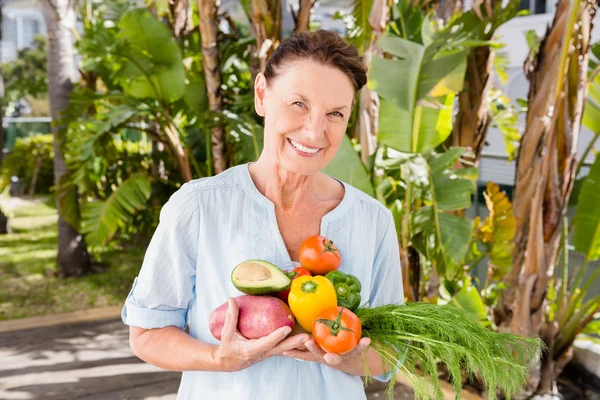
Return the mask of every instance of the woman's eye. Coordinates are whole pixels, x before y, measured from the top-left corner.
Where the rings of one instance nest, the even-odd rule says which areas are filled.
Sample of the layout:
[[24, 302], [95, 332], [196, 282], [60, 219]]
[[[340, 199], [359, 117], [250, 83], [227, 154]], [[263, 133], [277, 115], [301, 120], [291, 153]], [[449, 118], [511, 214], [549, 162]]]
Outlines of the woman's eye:
[[297, 101], [292, 104], [295, 105], [299, 107], [306, 108], [306, 105], [303, 103], [299, 101]]
[[335, 111], [330, 114], [334, 116], [337, 118], [342, 118], [343, 120], [344, 115], [337, 111]]

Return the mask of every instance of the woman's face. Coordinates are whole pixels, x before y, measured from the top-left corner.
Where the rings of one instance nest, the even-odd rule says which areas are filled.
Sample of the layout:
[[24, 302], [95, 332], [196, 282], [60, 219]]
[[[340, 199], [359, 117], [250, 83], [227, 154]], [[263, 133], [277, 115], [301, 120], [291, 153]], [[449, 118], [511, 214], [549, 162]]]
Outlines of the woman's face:
[[355, 92], [353, 84], [348, 76], [336, 68], [326, 66], [311, 60], [298, 60], [284, 65], [275, 79], [267, 86], [266, 80], [263, 74], [258, 75], [255, 84], [255, 107], [258, 114], [265, 117], [264, 151], [288, 171], [303, 175], [314, 174], [327, 165], [334, 157], [343, 139], [350, 115]]

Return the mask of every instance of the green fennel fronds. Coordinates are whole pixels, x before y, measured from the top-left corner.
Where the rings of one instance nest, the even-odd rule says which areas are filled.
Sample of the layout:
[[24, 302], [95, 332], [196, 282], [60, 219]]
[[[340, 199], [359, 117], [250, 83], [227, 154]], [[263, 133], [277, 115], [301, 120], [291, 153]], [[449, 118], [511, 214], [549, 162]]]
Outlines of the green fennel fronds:
[[[443, 397], [438, 381], [438, 362], [445, 364], [455, 390], [456, 399], [460, 399], [463, 373], [469, 378], [477, 377], [483, 381], [488, 390], [490, 400], [494, 400], [499, 389], [508, 400], [525, 385], [528, 375], [528, 370], [539, 356], [544, 342], [536, 338], [527, 338], [508, 333], [500, 333], [489, 330], [478, 323], [468, 312], [453, 305], [439, 305], [414, 302], [403, 305], [388, 305], [371, 308], [359, 308], [356, 312], [363, 326], [363, 336], [371, 339], [371, 345], [378, 353], [384, 362], [395, 367], [394, 374], [400, 372], [410, 380], [414, 387], [416, 399], [442, 399]], [[417, 365], [423, 374], [433, 378], [431, 384], [414, 372]], [[392, 376], [388, 389], [388, 394], [392, 393], [395, 380]]]

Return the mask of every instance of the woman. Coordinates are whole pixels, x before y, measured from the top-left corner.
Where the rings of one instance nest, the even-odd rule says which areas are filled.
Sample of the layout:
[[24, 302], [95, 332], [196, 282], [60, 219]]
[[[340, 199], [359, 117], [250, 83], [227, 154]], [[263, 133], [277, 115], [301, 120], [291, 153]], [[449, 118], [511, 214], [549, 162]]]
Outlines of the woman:
[[[183, 371], [178, 399], [365, 399], [361, 375], [365, 375], [365, 356], [371, 374], [382, 381], [391, 378], [376, 351], [368, 349], [369, 339], [363, 338], [355, 350], [345, 355], [325, 354], [306, 333], [288, 337], [289, 328], [282, 328], [259, 340], [246, 340], [236, 330], [238, 310], [234, 297], [241, 295], [230, 282], [231, 271], [238, 263], [251, 259], [267, 260], [283, 269], [292, 269], [302, 241], [310, 236], [320, 234], [333, 240], [343, 255], [340, 269], [357, 276], [363, 284], [361, 296], [374, 306], [402, 302], [402, 285], [396, 233], [391, 213], [380, 203], [356, 189], [320, 172], [335, 156], [344, 136], [356, 94], [366, 82], [366, 69], [355, 48], [347, 44], [335, 32], [298, 33], [280, 45], [268, 62], [265, 72], [258, 75], [255, 82], [255, 109], [264, 119], [264, 150], [256, 162], [232, 168], [214, 177], [192, 181], [182, 186], [162, 209], [159, 224], [147, 251], [142, 268], [123, 309], [123, 321], [130, 326], [130, 342], [133, 352], [143, 360], [164, 369]], [[208, 323], [211, 312], [228, 299], [229, 305], [221, 343], [210, 335]]]

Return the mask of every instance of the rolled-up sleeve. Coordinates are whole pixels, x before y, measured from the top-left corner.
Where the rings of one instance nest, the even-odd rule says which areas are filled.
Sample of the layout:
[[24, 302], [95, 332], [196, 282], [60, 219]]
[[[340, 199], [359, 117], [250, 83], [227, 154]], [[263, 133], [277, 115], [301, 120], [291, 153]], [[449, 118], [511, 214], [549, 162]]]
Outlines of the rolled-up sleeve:
[[[385, 227], [382, 241], [376, 255], [373, 270], [373, 276], [369, 302], [369, 307], [376, 307], [389, 304], [404, 304], [404, 298], [401, 266], [398, 239], [393, 217], [390, 211], [386, 209], [387, 223]], [[389, 381], [394, 375], [396, 371], [392, 370], [386, 374], [378, 376], [373, 376], [374, 379], [384, 382]], [[404, 359], [405, 354], [400, 357], [400, 364], [395, 366], [397, 370], [401, 365]]]
[[176, 192], [171, 197], [161, 210], [158, 226], [147, 249], [141, 269], [125, 302], [122, 312], [122, 319], [125, 324], [146, 329], [174, 326], [184, 329], [187, 323], [187, 313], [195, 294], [195, 281], [198, 251], [199, 209], [197, 194], [192, 184], [186, 183]]

